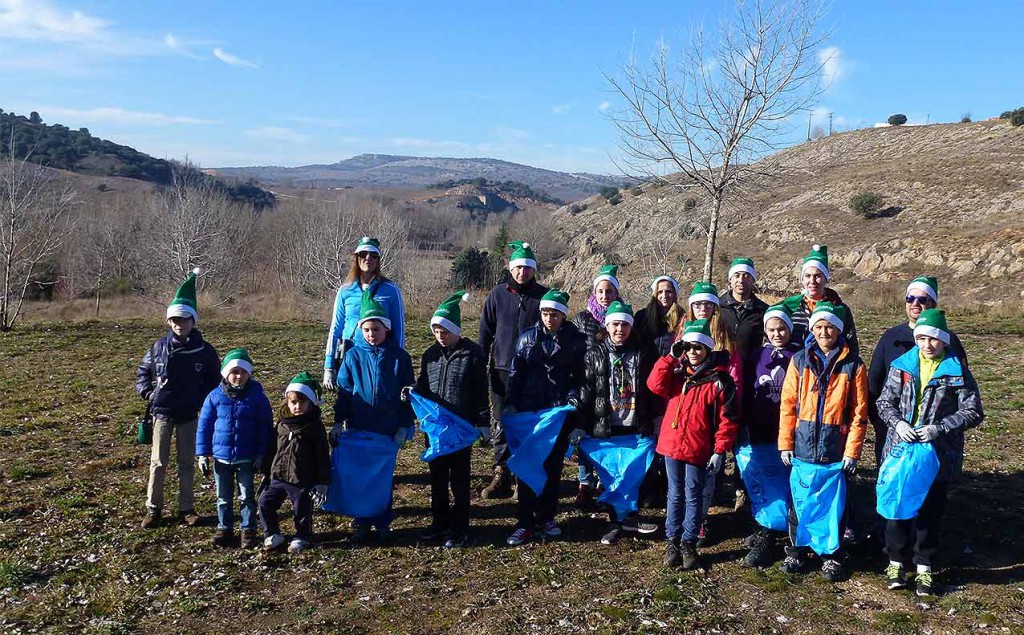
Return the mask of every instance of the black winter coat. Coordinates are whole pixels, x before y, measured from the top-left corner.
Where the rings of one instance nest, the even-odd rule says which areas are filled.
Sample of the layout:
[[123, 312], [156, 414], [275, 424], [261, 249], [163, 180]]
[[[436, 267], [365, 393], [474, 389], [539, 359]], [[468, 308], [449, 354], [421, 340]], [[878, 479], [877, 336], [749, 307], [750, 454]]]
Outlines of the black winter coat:
[[[585, 338], [573, 324], [565, 322], [555, 335], [547, 334], [540, 322], [520, 335], [509, 373], [506, 397], [506, 403], [519, 411], [535, 411], [563, 405], [571, 398], [579, 399], [580, 390], [584, 377], [584, 358], [586, 351]], [[544, 350], [546, 345], [552, 345], [550, 354]]]
[[665, 410], [662, 400], [654, 396], [647, 387], [647, 381], [657, 356], [651, 348], [642, 344], [634, 332], [624, 345], [614, 346], [609, 339], [605, 339], [589, 350], [585, 357], [585, 377], [581, 392], [580, 421], [585, 432], [596, 438], [607, 438], [613, 434], [612, 423], [609, 417], [610, 409], [611, 372], [610, 355], [612, 351], [622, 356], [623, 367], [629, 374], [636, 396], [634, 417], [637, 426], [636, 430], [617, 429], [619, 433], [639, 433], [646, 436], [653, 435], [653, 418]]
[[605, 331], [604, 325], [596, 319], [588, 310], [583, 310], [573, 317], [571, 321], [586, 338], [586, 346], [588, 351], [595, 347], [598, 343], [597, 336], [601, 333]]
[[188, 421], [196, 418], [207, 395], [221, 383], [220, 360], [213, 346], [205, 342], [200, 331], [194, 328], [184, 343], [177, 341], [171, 331], [164, 337], [156, 341], [145, 354], [136, 372], [136, 391], [142, 398], [151, 402], [153, 414], [177, 421]]
[[675, 341], [676, 333], [670, 330], [663, 320], [658, 320], [658, 328], [652, 332], [648, 324], [648, 312], [652, 309], [648, 308], [643, 308], [635, 316], [634, 328], [637, 332], [638, 336], [644, 344], [653, 347], [653, 348], [658, 357], [670, 354], [671, 345]]
[[270, 471], [272, 478], [307, 489], [319, 484], [327, 485], [331, 481], [330, 450], [326, 431], [319, 406], [313, 405], [307, 412], [297, 417], [282, 417], [275, 426], [277, 436], [276, 449]]
[[508, 370], [516, 350], [516, 344], [521, 333], [540, 320], [540, 301], [548, 288], [531, 279], [520, 291], [514, 290], [513, 286], [508, 283], [499, 284], [492, 289], [485, 300], [480, 319], [478, 343], [494, 369], [501, 370]]
[[476, 427], [487, 427], [489, 423], [488, 379], [485, 356], [479, 345], [463, 336], [451, 351], [447, 351], [436, 342], [422, 354], [416, 389], [418, 393], [438, 403]]
[[720, 309], [723, 323], [738, 344], [742, 357], [746, 359], [760, 350], [764, 340], [763, 316], [769, 307], [766, 303], [753, 295], [745, 302], [737, 302], [731, 292], [727, 291], [720, 296]]

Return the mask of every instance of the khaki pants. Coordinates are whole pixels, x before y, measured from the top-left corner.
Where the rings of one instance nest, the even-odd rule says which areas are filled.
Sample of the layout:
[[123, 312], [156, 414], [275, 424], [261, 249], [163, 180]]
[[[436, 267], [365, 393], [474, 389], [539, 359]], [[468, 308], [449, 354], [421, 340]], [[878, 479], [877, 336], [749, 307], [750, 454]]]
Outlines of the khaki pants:
[[154, 416], [153, 433], [147, 497], [147, 506], [151, 509], [162, 509], [164, 501], [164, 485], [167, 468], [170, 458], [170, 451], [172, 431], [176, 439], [176, 458], [178, 470], [178, 483], [179, 487], [178, 504], [179, 511], [190, 511], [194, 509], [195, 446], [197, 429], [197, 419], [176, 422], [160, 416]]

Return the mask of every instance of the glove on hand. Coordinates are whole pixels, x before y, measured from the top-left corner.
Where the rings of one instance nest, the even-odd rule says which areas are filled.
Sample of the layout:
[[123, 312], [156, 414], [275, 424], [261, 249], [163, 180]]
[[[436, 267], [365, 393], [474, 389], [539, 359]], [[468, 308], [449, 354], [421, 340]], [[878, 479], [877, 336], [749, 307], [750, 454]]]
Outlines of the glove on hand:
[[940, 434], [939, 428], [935, 425], [926, 425], [916, 430], [917, 435], [921, 442], [933, 442]]
[[336, 380], [336, 372], [332, 369], [324, 369], [323, 382], [322, 382], [324, 390], [333, 392], [337, 389]]
[[683, 347], [685, 343], [683, 340], [678, 340], [672, 344], [670, 351], [671, 356], [676, 359], [681, 359], [683, 354]]
[[714, 453], [711, 457], [707, 465], [707, 471], [711, 474], [716, 474], [721, 471], [724, 463], [724, 455], [721, 453]]
[[400, 396], [400, 400], [404, 403], [410, 402], [410, 394], [414, 388], [411, 384], [410, 386], [406, 386], [401, 389]]
[[579, 441], [585, 437], [585, 432], [579, 428], [575, 428], [569, 433], [568, 440], [571, 445], [578, 445]]
[[896, 426], [896, 431], [899, 438], [905, 442], [910, 443], [918, 441], [918, 436], [913, 427], [905, 421], [900, 420]]
[[857, 466], [857, 460], [847, 457], [843, 457], [843, 470], [846, 474], [851, 476], [855, 473]]
[[209, 477], [212, 471], [212, 464], [213, 462], [212, 457], [200, 456], [198, 459], [198, 465], [200, 472], [203, 477]]
[[788, 450], [786, 451], [781, 451], [780, 456], [781, 454], [781, 459], [784, 465], [791, 468], [794, 454], [793, 451]]

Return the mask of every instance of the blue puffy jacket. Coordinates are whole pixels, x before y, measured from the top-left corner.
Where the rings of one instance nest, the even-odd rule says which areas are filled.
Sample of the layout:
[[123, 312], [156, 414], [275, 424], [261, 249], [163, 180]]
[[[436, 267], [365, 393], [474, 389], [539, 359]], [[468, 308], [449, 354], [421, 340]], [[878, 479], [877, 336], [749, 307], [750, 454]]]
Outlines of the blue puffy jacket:
[[348, 428], [373, 432], [394, 437], [399, 428], [407, 428], [411, 437], [414, 416], [410, 404], [400, 401], [401, 388], [416, 383], [411, 358], [389, 334], [383, 345], [371, 346], [361, 337], [356, 337], [354, 345], [344, 356], [337, 378], [338, 397], [334, 409], [335, 423], [347, 422]]
[[[361, 309], [362, 289], [357, 281], [340, 287], [336, 296], [326, 347], [324, 369], [337, 368], [342, 349], [343, 340], [360, 340], [356, 335], [356, 325], [359, 320]], [[387, 339], [396, 341], [399, 348], [405, 348], [404, 325], [404, 303], [400, 290], [394, 282], [387, 280], [371, 282], [374, 298], [384, 308], [391, 323], [391, 331]]]
[[262, 386], [258, 381], [250, 379], [237, 397], [229, 396], [224, 383], [210, 392], [206, 398], [199, 416], [196, 440], [196, 456], [212, 456], [216, 459], [230, 462], [252, 460], [259, 456], [268, 457], [273, 435], [273, 411], [269, 400]]

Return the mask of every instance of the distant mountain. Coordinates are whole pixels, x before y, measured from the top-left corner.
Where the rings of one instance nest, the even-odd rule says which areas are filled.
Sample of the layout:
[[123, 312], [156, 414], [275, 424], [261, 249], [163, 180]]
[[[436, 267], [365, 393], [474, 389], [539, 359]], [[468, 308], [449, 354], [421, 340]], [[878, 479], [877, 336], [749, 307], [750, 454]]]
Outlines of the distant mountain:
[[426, 187], [443, 182], [482, 178], [492, 181], [516, 181], [560, 200], [576, 200], [597, 193], [603, 186], [623, 184], [624, 178], [586, 173], [563, 173], [490, 158], [436, 158], [373, 154], [364, 154], [324, 166], [320, 164], [290, 168], [274, 166], [235, 167], [216, 168], [211, 172], [224, 177], [253, 178], [267, 185], [302, 187], [341, 187], [346, 186], [388, 188]]

